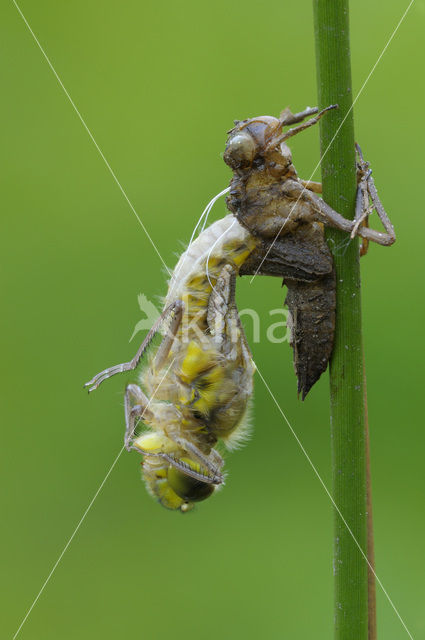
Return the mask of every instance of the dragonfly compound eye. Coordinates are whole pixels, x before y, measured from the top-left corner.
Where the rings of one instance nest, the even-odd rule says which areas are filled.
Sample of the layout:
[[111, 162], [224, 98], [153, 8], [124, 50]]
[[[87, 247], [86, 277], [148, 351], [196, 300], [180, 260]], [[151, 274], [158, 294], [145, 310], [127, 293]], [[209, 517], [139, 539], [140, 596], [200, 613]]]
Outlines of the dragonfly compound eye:
[[174, 467], [170, 467], [168, 470], [168, 484], [179, 497], [188, 502], [196, 502], [204, 500], [210, 496], [214, 491], [214, 485], [199, 481], [183, 473]]
[[234, 170], [250, 167], [255, 156], [257, 148], [256, 144], [251, 136], [248, 132], [236, 132], [229, 140], [224, 153], [224, 161]]

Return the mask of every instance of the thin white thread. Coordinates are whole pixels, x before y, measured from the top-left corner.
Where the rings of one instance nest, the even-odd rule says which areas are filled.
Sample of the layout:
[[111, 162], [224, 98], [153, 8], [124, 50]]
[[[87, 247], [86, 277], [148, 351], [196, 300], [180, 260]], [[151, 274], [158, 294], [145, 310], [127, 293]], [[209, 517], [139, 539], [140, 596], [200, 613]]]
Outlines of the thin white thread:
[[[380, 54], [359, 91], [355, 97], [349, 109], [340, 124], [330, 142], [328, 146], [316, 165], [308, 181], [311, 181], [316, 171], [332, 145], [341, 128], [354, 107], [357, 101], [388, 47], [405, 18], [412, 5], [415, 0], [411, 0], [409, 4], [391, 35]], [[259, 266], [250, 281], [250, 285], [257, 275], [261, 267], [269, 254], [277, 239], [281, 233], [306, 189], [306, 187], [303, 187], [296, 201], [292, 207], [287, 217], [272, 242], [264, 256]]]
[[288, 426], [291, 432], [309, 463], [341, 519], [354, 541], [360, 552], [376, 579], [378, 583], [390, 604], [410, 638], [413, 640], [413, 638], [397, 609], [376, 573], [344, 517], [318, 471], [301, 442], [285, 414], [281, 408], [269, 386], [257, 366], [256, 370], [278, 409]]
[[[125, 444], [121, 449], [110, 467], [77, 525], [55, 563], [53, 567], [31, 605], [17, 630], [12, 639], [15, 640], [26, 621], [51, 578], [71, 543], [94, 503], [119, 459], [125, 448]], [[143, 415], [145, 413], [169, 371], [175, 360], [174, 358], [157, 386], [143, 411]], [[136, 424], [132, 431], [132, 436], [137, 425]]]
[[207, 214], [206, 215], [204, 222], [201, 229], [201, 232], [204, 231], [205, 227], [207, 223], [209, 214], [212, 208], [215, 203], [219, 198], [220, 197], [224, 195], [230, 191], [230, 186], [218, 193], [212, 200], [211, 200], [209, 209]]
[[211, 199], [205, 208], [197, 222], [191, 236], [189, 243], [185, 252], [183, 255], [183, 259], [181, 265], [173, 272], [171, 280], [171, 284], [170, 289], [167, 295], [169, 297], [177, 283], [177, 278], [185, 263], [187, 257], [187, 253], [191, 246], [195, 235], [198, 228], [201, 223], [203, 218], [205, 218], [203, 225], [201, 229], [201, 234], [204, 229], [210, 212], [213, 206], [218, 199], [229, 191], [230, 191], [230, 187], [227, 187]]
[[17, 0], [12, 0], [12, 1], [22, 18], [45, 59], [73, 108], [78, 117], [93, 143], [121, 192], [138, 221], [158, 256], [169, 274], [171, 273], [161, 255], [158, 249], [132, 204], [123, 188], [95, 139], [64, 85], [39, 41], [34, 33], [16, 1]]
[[212, 251], [217, 244], [232, 228], [237, 222], [236, 218], [235, 218], [231, 225], [218, 237], [211, 247], [208, 253], [206, 261], [206, 276], [209, 283], [212, 288], [213, 291], [215, 291], [215, 288], [210, 280], [208, 266]]

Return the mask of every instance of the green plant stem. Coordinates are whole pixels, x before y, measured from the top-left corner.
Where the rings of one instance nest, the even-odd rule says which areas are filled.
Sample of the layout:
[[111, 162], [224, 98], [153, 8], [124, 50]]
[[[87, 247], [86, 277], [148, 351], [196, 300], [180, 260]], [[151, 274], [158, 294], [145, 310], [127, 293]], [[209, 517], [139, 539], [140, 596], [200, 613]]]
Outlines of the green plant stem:
[[[362, 550], [367, 554], [365, 416], [360, 289], [359, 252], [357, 239], [347, 245], [347, 235], [331, 229], [326, 236], [334, 256], [337, 280], [337, 299], [335, 343], [330, 368], [330, 397], [333, 485], [334, 500]], [[356, 175], [352, 102], [349, 32], [348, 0], [313, 0], [314, 12], [319, 108], [337, 103], [340, 109], [329, 112], [321, 121], [320, 134], [321, 140], [323, 197], [326, 202], [345, 217], [354, 218]], [[335, 639], [340, 640], [368, 640], [368, 568], [364, 558], [339, 514], [335, 511], [334, 538]]]
[[364, 367], [364, 391], [365, 413], [365, 428], [366, 450], [366, 470], [367, 498], [367, 555], [369, 563], [368, 566], [368, 640], [377, 640], [376, 606], [376, 588], [374, 546], [373, 523], [371, 482], [370, 463], [370, 441], [367, 398], [367, 389], [365, 369]]

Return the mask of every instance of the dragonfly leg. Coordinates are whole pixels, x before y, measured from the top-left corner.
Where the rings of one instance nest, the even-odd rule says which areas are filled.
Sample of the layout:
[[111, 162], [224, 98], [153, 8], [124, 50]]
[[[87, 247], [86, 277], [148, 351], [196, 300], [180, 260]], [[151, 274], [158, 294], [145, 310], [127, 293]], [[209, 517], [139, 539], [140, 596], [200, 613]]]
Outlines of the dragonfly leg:
[[171, 321], [167, 329], [166, 334], [159, 347], [154, 360], [154, 366], [156, 370], [160, 370], [164, 364], [169, 354], [176, 335], [182, 321], [184, 306], [183, 302], [179, 300], [174, 307]]
[[183, 302], [179, 300], [170, 305], [164, 310], [147, 335], [133, 358], [128, 362], [113, 366], [102, 371], [92, 378], [89, 382], [85, 383], [84, 387], [89, 387], [89, 392], [90, 392], [98, 388], [103, 381], [117, 374], [135, 369], [155, 336], [160, 330], [165, 322], [172, 316], [181, 314]]
[[[220, 351], [227, 355], [228, 348], [234, 341], [236, 337], [235, 332], [239, 330], [239, 325], [237, 321], [238, 315], [235, 302], [235, 288], [236, 272], [235, 268], [230, 265], [226, 265], [220, 273], [208, 302], [207, 321], [210, 333]], [[230, 345], [226, 344], [230, 341]]]
[[224, 477], [221, 472], [221, 468], [224, 462], [220, 455], [214, 449], [207, 455], [200, 451], [198, 447], [183, 438], [171, 438], [183, 451], [187, 453], [189, 458], [198, 463], [200, 468], [196, 469], [182, 459], [181, 450], [179, 456], [172, 453], [158, 452], [144, 452], [129, 443], [129, 450], [133, 449], [145, 456], [161, 457], [181, 472], [202, 482], [218, 485], [224, 483]]
[[126, 388], [124, 400], [125, 410], [125, 417], [126, 427], [124, 439], [125, 448], [129, 451], [131, 450], [131, 444], [138, 421], [144, 418], [152, 418], [153, 414], [149, 407], [149, 400], [138, 385], [134, 384], [129, 384]]
[[199, 463], [201, 470], [197, 471], [188, 469], [184, 462], [179, 462], [179, 459], [169, 454], [160, 454], [174, 466], [184, 473], [198, 479], [209, 482], [211, 484], [222, 484], [224, 480], [221, 470], [224, 463], [223, 459], [216, 450], [212, 449], [208, 455], [203, 453], [197, 446], [184, 438], [178, 437], [172, 439], [176, 442], [176, 444], [189, 454], [192, 459]]

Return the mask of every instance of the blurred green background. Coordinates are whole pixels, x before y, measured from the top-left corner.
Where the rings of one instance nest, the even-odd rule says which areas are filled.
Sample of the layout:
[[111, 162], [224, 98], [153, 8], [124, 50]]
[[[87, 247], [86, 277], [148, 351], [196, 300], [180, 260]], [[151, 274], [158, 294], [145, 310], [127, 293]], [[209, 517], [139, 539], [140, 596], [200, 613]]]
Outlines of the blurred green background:
[[[1, 6], [2, 128], [2, 209], [2, 418], [1, 637], [12, 637], [122, 446], [124, 378], [114, 378], [89, 398], [81, 384], [102, 368], [131, 358], [141, 335], [128, 344], [135, 324], [143, 317], [136, 301], [140, 291], [152, 300], [165, 293], [166, 278], [163, 267], [11, 1]], [[332, 634], [332, 512], [329, 500], [258, 376], [255, 393], [253, 438], [244, 449], [227, 457], [228, 480], [224, 491], [185, 517], [162, 509], [147, 495], [139, 476], [138, 454], [122, 454], [19, 635], [22, 640], [114, 638], [253, 638], [329, 639]], [[21, 8], [170, 268], [207, 201], [228, 184], [230, 173], [220, 157], [233, 119], [278, 113], [288, 104], [296, 111], [317, 102], [311, 2], [170, 2], [22, 0]], [[397, 229], [398, 242], [391, 250], [373, 246], [362, 263], [364, 327], [369, 395], [377, 572], [415, 639], [425, 636], [424, 585], [425, 559], [423, 388], [422, 375], [424, 354], [423, 251], [425, 226], [423, 204], [424, 134], [423, 48], [425, 2], [416, 1], [355, 106], [356, 135], [373, 167], [378, 190]], [[265, 342], [269, 308], [279, 307], [284, 297], [278, 280], [239, 281], [238, 305], [255, 307], [262, 319], [262, 342], [253, 346], [255, 359], [324, 480], [330, 485], [330, 459], [327, 374], [302, 404], [297, 398], [290, 347]], [[357, 93], [408, 4], [394, 0], [381, 5], [359, 0], [351, 9], [353, 82]], [[307, 179], [318, 161], [318, 129], [295, 138], [292, 147], [298, 172]], [[392, 640], [408, 636], [378, 587], [378, 624], [381, 638]], [[224, 201], [218, 202], [212, 220], [225, 214]]]

